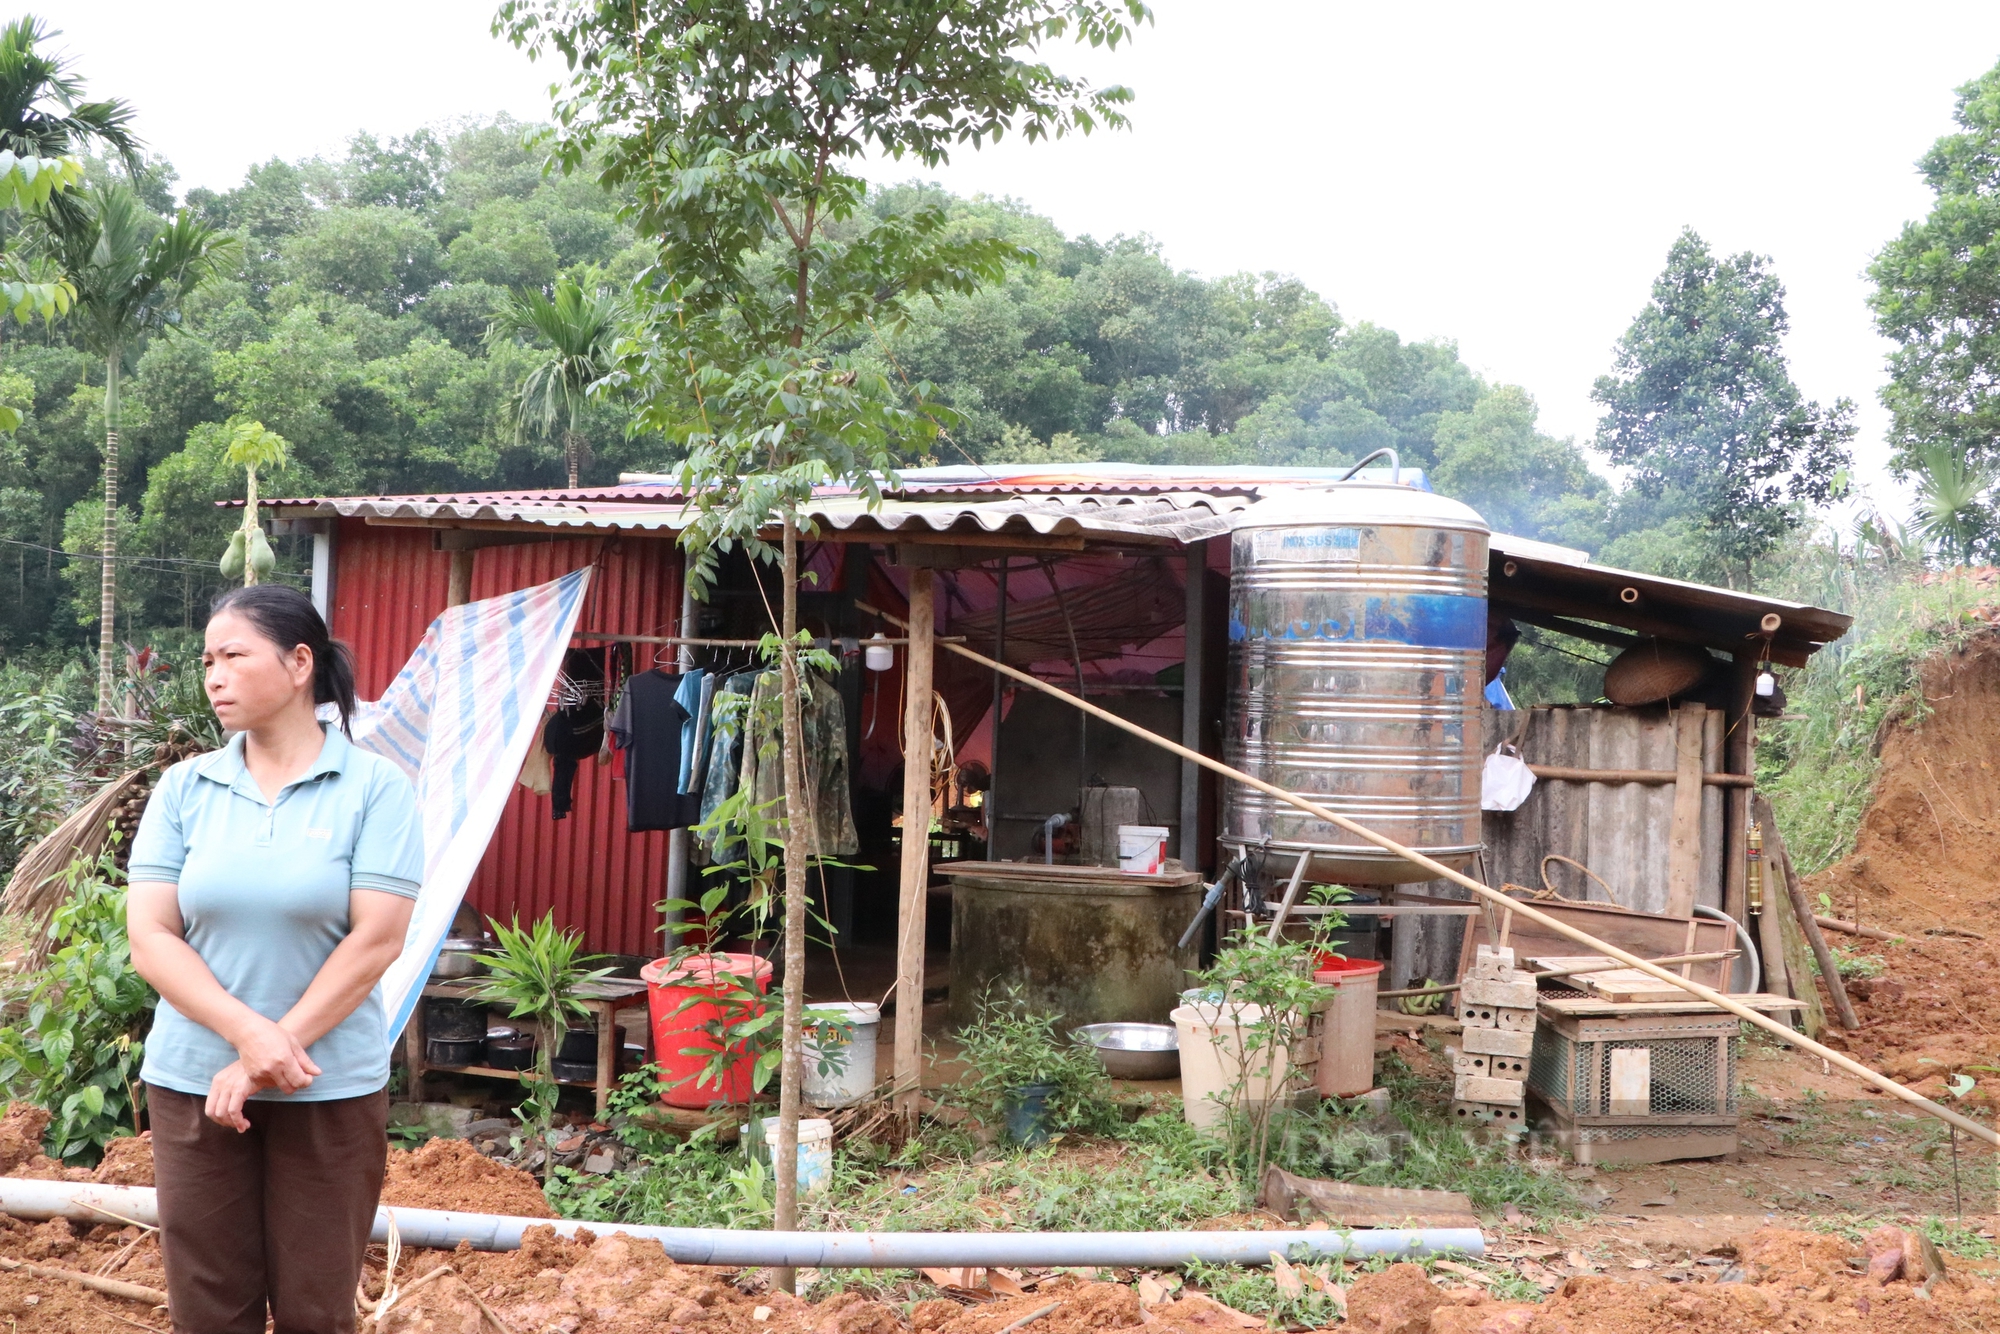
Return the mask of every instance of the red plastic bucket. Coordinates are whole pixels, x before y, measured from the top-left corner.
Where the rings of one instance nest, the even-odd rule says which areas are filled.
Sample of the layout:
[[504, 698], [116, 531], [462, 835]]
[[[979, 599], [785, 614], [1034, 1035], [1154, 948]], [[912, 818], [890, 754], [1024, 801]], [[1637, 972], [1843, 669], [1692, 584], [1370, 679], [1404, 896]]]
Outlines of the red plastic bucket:
[[760, 995], [767, 992], [773, 971], [771, 963], [753, 954], [725, 953], [698, 955], [680, 962], [661, 958], [643, 966], [639, 976], [647, 984], [655, 1063], [662, 1073], [661, 1100], [671, 1106], [704, 1109], [717, 1103], [745, 1103], [751, 1097], [754, 1056], [740, 1048], [719, 1082], [697, 1080], [721, 1045], [705, 1026], [720, 1021], [741, 1022], [763, 1013], [761, 1001], [747, 1013], [732, 1014], [724, 999], [751, 982]]

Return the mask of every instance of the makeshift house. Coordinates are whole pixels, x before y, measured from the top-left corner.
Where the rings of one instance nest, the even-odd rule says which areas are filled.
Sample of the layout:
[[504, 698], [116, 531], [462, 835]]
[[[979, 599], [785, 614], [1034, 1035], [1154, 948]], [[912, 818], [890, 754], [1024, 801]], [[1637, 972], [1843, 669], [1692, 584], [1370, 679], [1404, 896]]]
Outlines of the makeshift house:
[[[953, 642], [1067, 690], [1187, 747], [1272, 776], [1487, 878], [1647, 913], [1688, 918], [1700, 907], [1743, 921], [1751, 730], [1766, 665], [1797, 666], [1845, 631], [1849, 618], [1810, 606], [1603, 567], [1578, 551], [1495, 533], [1392, 462], [1343, 485], [1341, 470], [1000, 464], [911, 469], [873, 510], [852, 490], [828, 487], [808, 510], [800, 618], [840, 663], [826, 682], [841, 735], [816, 762], [845, 768], [827, 799], [853, 832], [825, 877], [822, 909], [852, 977], [891, 978], [900, 924], [926, 901], [933, 953], [953, 950], [954, 993], [1022, 969], [1069, 979], [1049, 994], [1076, 1018], [1147, 1018], [1176, 989], [1202, 938], [1178, 945], [1206, 883], [1242, 851], [1254, 883], [1217, 906], [1218, 925], [1268, 915], [1293, 879], [1340, 881], [1361, 893], [1347, 948], [1390, 960], [1389, 985], [1455, 975], [1469, 909], [1439, 885], [1407, 885], [1403, 865], [1314, 830], [1188, 762], [950, 651]], [[269, 501], [280, 533], [313, 536], [313, 594], [355, 653], [361, 695], [380, 695], [445, 609], [593, 570], [551, 712], [588, 700], [602, 711], [635, 674], [742, 673], [779, 600], [773, 572], [735, 555], [705, 602], [689, 598], [677, 538], [691, 516], [674, 478], [633, 476], [601, 489]], [[632, 829], [634, 756], [599, 764], [589, 728], [579, 750], [529, 759], [467, 892], [480, 913], [526, 920], [549, 910], [601, 951], [649, 959], [663, 952], [661, 901], [698, 882], [715, 851], [685, 831], [702, 806], [698, 789], [668, 828]], [[1529, 624], [1624, 653], [1656, 704], [1500, 708], [1486, 702], [1508, 623]], [[1538, 780], [1517, 810], [1481, 812], [1480, 765], [1502, 743], [1514, 745]], [[914, 781], [903, 770], [911, 701], [923, 699], [938, 757]], [[1145, 864], [1159, 893], [1131, 902], [1120, 853]], [[974, 882], [990, 896], [977, 928], [950, 920]], [[1352, 615], [1293, 614], [1332, 588]], [[901, 838], [926, 829], [925, 856], [903, 856]]]

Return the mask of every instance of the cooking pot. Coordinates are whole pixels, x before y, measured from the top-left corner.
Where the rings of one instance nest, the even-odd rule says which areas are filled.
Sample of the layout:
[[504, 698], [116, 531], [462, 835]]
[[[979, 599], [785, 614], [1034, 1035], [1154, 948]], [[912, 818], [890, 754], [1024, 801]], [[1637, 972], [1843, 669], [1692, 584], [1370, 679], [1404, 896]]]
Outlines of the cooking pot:
[[493, 943], [485, 937], [449, 937], [443, 941], [430, 975], [432, 980], [455, 980], [484, 974], [488, 969], [478, 956], [488, 951]]

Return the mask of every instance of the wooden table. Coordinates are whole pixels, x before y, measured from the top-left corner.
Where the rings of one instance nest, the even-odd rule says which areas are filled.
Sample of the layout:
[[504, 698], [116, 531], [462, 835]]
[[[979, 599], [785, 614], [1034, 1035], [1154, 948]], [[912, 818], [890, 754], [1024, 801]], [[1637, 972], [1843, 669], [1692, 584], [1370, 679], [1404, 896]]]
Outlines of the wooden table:
[[[609, 1095], [617, 1084], [621, 1040], [615, 1013], [646, 994], [646, 984], [634, 979], [605, 978], [579, 989], [578, 998], [597, 1020], [597, 1073], [594, 1081], [556, 1080], [560, 1085], [594, 1088], [596, 1113], [601, 1117], [608, 1108]], [[424, 1101], [424, 1077], [429, 1070], [518, 1082], [524, 1072], [479, 1065], [459, 1066], [434, 1065], [427, 1060], [425, 999], [476, 1000], [477, 978], [427, 983], [405, 1030], [406, 1058], [409, 1068], [409, 1099], [414, 1102]], [[644, 1042], [649, 1060], [652, 1056], [650, 1025], [644, 1025]]]

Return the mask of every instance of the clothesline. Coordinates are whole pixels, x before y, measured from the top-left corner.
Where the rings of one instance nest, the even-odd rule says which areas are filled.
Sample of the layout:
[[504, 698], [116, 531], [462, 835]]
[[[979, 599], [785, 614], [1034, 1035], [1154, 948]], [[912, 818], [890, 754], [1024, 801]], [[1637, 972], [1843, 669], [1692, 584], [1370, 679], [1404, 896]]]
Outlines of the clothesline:
[[[572, 638], [604, 642], [716, 648], [759, 648], [764, 640], [702, 638], [628, 635], [592, 632], [576, 632]], [[909, 638], [872, 638], [848, 636], [860, 646], [907, 646]], [[932, 643], [953, 643], [964, 642], [962, 637], [935, 636]], [[825, 638], [814, 639], [815, 646], [823, 647], [835, 641]]]

